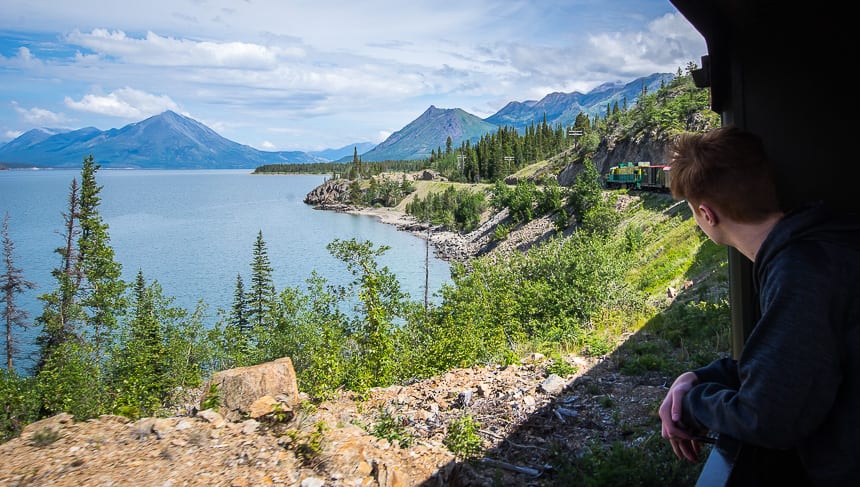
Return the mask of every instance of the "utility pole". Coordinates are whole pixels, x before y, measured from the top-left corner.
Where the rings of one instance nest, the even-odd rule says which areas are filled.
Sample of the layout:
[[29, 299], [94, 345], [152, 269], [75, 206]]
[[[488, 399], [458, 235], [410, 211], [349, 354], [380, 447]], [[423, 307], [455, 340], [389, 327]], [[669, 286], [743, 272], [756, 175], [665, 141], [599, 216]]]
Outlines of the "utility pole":
[[576, 138], [583, 135], [583, 133], [582, 129], [575, 129], [571, 128], [568, 132], [568, 136], [570, 136], [574, 138], [574, 149], [576, 149]]
[[512, 170], [514, 166], [512, 163], [515, 161], [515, 157], [511, 156], [504, 156], [503, 159], [505, 163], [505, 166], [506, 172], [513, 173], [514, 171]]
[[424, 298], [424, 320], [426, 324], [429, 302], [428, 296], [429, 290], [429, 253], [431, 234], [429, 214], [429, 194], [425, 206], [425, 215], [427, 231], [425, 242], [425, 275]]

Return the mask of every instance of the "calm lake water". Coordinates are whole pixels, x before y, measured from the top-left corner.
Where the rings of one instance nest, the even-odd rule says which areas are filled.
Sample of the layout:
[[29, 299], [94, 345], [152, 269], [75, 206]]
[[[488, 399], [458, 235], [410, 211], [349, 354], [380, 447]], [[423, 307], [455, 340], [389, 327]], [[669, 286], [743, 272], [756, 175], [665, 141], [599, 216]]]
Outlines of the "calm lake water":
[[[108, 226], [116, 260], [122, 264], [124, 280], [132, 281], [140, 269], [148, 282], [159, 281], [166, 296], [175, 297], [174, 305], [192, 310], [201, 298], [207, 306], [207, 323], [214, 324], [219, 309], [230, 309], [237, 274], [241, 274], [247, 290], [250, 283], [250, 265], [257, 233], [262, 231], [273, 270], [273, 277], [277, 290], [302, 285], [314, 269], [333, 284], [344, 284], [352, 280], [344, 263], [332, 257], [324, 247], [335, 239], [367, 240], [392, 247], [379, 261], [380, 266], [388, 266], [414, 301], [423, 301], [425, 276], [425, 241], [373, 218], [315, 210], [301, 201], [308, 192], [326, 179], [320, 175], [251, 175], [248, 170], [149, 171], [101, 169], [96, 178], [102, 187], [100, 213]], [[60, 257], [53, 251], [64, 243], [60, 234], [72, 179], [81, 177], [78, 170], [0, 170], [0, 220], [8, 211], [10, 235], [15, 245], [14, 260], [26, 278], [39, 286], [18, 299], [18, 305], [27, 310], [31, 320], [40, 314], [42, 306], [37, 296], [55, 289], [51, 270], [60, 265]], [[434, 257], [431, 252], [429, 279], [431, 296], [450, 280], [450, 264]], [[38, 330], [31, 330], [21, 343], [23, 350], [30, 349]]]

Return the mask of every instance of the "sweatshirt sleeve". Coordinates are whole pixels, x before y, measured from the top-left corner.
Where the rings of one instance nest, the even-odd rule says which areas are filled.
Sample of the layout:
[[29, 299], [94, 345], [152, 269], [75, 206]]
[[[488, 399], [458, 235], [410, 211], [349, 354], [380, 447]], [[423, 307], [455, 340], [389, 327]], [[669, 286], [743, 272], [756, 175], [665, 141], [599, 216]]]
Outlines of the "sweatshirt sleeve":
[[737, 389], [740, 385], [738, 377], [738, 365], [736, 360], [729, 358], [724, 358], [715, 361], [704, 367], [693, 370], [698, 379], [699, 383], [711, 382], [719, 384], [729, 388]]
[[689, 391], [684, 400], [685, 412], [692, 415], [698, 425], [742, 441], [770, 448], [790, 448], [811, 432], [824, 420], [831, 409], [841, 380], [838, 333], [833, 322], [834, 295], [831, 271], [835, 262], [828, 262], [826, 253], [797, 246], [790, 251], [786, 249], [764, 272], [761, 291], [762, 316], [747, 341], [737, 365], [737, 383], [731, 383], [730, 376], [731, 361], [719, 361], [698, 371], [699, 383]]

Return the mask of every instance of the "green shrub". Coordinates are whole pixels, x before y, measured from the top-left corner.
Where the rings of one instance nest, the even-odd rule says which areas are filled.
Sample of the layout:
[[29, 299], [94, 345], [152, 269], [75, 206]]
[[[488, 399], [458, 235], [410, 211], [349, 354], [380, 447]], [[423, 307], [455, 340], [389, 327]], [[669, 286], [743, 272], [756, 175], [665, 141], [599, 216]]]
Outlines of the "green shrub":
[[371, 434], [376, 437], [383, 438], [391, 442], [397, 441], [400, 447], [407, 448], [411, 446], [415, 438], [407, 432], [405, 427], [408, 423], [407, 419], [399, 415], [395, 415], [388, 411], [384, 411], [380, 406], [380, 414], [376, 422], [371, 430]]
[[555, 354], [549, 358], [552, 358], [549, 364], [546, 368], [546, 375], [554, 374], [563, 377], [575, 374], [578, 370], [578, 367], [572, 365], [557, 354]]
[[213, 382], [210, 385], [203, 401], [202, 402], [201, 407], [203, 410], [212, 409], [217, 409], [221, 405], [221, 401], [220, 392], [218, 389], [217, 383]]
[[499, 242], [506, 240], [510, 234], [511, 226], [506, 224], [498, 224], [493, 231], [493, 240]]
[[37, 447], [41, 447], [49, 445], [59, 439], [60, 435], [59, 431], [56, 429], [48, 427], [44, 427], [34, 432], [31, 439], [32, 444]]
[[443, 442], [448, 449], [460, 459], [470, 460], [475, 459], [483, 453], [482, 441], [480, 437], [477, 433], [480, 426], [469, 413], [455, 420], [449, 425], [448, 432]]
[[592, 357], [597, 357], [607, 355], [614, 349], [615, 345], [613, 340], [595, 333], [589, 333], [584, 337], [583, 342], [582, 353], [587, 356]]
[[25, 425], [37, 419], [37, 415], [40, 404], [39, 398], [35, 388], [33, 378], [21, 377], [4, 369], [0, 369], [0, 443], [15, 437], [19, 434]]

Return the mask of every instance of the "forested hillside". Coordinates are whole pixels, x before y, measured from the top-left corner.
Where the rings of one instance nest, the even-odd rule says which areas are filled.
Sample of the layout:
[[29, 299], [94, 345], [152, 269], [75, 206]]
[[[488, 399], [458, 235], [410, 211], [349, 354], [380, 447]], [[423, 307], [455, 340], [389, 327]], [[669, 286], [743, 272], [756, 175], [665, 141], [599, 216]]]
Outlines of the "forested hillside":
[[[604, 190], [594, 156], [604, 148], [646, 139], [664, 141], [681, 130], [701, 130], [717, 119], [707, 111], [707, 91], [694, 89], [689, 75], [680, 74], [655, 93], [642, 93], [634, 107], [609, 107], [602, 117], [579, 116], [573, 127], [532, 126], [523, 135], [504, 128], [474, 144], [441, 148], [425, 164], [446, 180], [433, 182], [437, 190], [422, 192], [413, 178], [374, 178], [371, 169], [357, 160], [343, 172], [341, 199], [344, 204], [401, 207], [420, 221], [465, 234], [481, 230], [488, 242], [474, 257], [454, 265], [451, 284], [444, 287], [438, 305], [406, 296], [389, 270], [376, 264], [378, 256], [394, 250], [355, 240], [334, 240], [327, 248], [355, 279], [346, 289], [312, 275], [304, 288], [275, 289], [263, 234], [253, 246], [252, 278], [247, 284], [237, 277], [233, 307], [212, 330], [203, 330], [197, 311], [172, 308], [169, 297], [140, 273], [134, 283], [121, 282], [99, 211], [97, 164], [90, 160], [82, 169], [81, 186], [70, 188], [65, 229], [67, 246], [58, 250], [55, 288], [44, 293], [38, 368], [26, 377], [0, 370], [0, 431], [5, 439], [15, 437], [27, 423], [67, 411], [80, 420], [113, 413], [133, 418], [174, 414], [176, 403], [216, 371], [290, 357], [309, 408], [349, 391], [369, 397], [378, 389], [440, 376], [456, 369], [480, 366], [517, 367], [537, 352], [548, 359], [541, 371], [574, 380], [578, 357], [604, 363], [591, 385], [569, 383], [566, 388], [596, 397], [607, 418], [627, 418], [624, 407], [600, 385], [611, 377], [627, 376], [658, 384], [727, 350], [728, 311], [725, 302], [725, 253], [699, 233], [686, 205], [675, 202], [668, 195]], [[544, 462], [546, 485], [631, 485], [631, 479], [646, 479], [641, 485], [688, 485], [697, 468], [680, 465], [659, 437], [659, 423], [640, 414], [634, 424], [615, 424], [619, 434], [596, 433], [588, 442], [550, 435], [528, 449], [532, 462]], [[489, 449], [500, 434], [481, 428], [481, 418], [465, 408], [447, 427], [446, 445], [467, 465], [493, 478], [496, 467], [473, 460], [503, 453]], [[382, 410], [360, 427], [387, 440], [420, 436], [411, 420], [399, 420]], [[522, 249], [501, 245], [538, 219], [549, 223], [548, 229]], [[502, 438], [522, 427], [553, 428], [554, 415], [506, 426]], [[573, 182], [560, 186], [559, 175], [566, 170]], [[319, 441], [334, 424], [316, 429]], [[654, 414], [657, 404], [644, 404]]]

